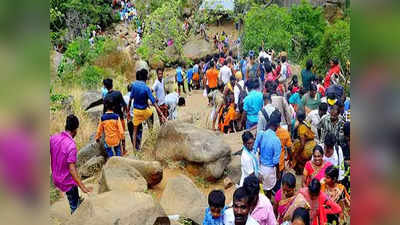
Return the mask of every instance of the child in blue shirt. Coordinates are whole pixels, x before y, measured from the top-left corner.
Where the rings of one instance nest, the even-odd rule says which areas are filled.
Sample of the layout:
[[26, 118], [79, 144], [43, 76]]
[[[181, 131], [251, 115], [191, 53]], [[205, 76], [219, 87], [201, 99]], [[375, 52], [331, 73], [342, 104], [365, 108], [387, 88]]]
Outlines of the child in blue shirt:
[[224, 223], [224, 213], [227, 207], [225, 205], [225, 197], [224, 193], [220, 190], [215, 190], [211, 191], [208, 197], [208, 202], [209, 206], [206, 210], [205, 212], [205, 216], [203, 221], [203, 225], [223, 225]]

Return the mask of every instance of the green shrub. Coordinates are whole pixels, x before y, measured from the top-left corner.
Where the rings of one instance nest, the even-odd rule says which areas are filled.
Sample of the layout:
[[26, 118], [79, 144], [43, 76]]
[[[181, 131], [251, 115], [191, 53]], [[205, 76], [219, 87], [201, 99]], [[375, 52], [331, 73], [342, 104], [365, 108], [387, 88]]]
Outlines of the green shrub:
[[89, 89], [95, 88], [99, 86], [105, 74], [104, 70], [96, 66], [86, 66], [83, 68], [82, 69], [80, 77], [82, 86], [83, 86]]
[[311, 52], [306, 58], [312, 58], [318, 74], [325, 75], [330, 58], [331, 59], [337, 56], [343, 68], [348, 60], [350, 60], [350, 25], [349, 21], [343, 20], [338, 20], [333, 24], [328, 26], [322, 40], [320, 45]]
[[287, 9], [278, 7], [275, 3], [266, 9], [258, 7], [253, 7], [247, 14], [245, 19], [244, 28], [243, 44], [243, 48], [247, 53], [250, 49], [258, 52], [258, 48], [261, 46], [262, 40], [265, 43], [264, 48], [272, 48], [276, 51], [280, 51], [288, 49], [291, 38], [290, 30], [290, 16]]
[[310, 3], [303, 0], [300, 4], [292, 6], [290, 10], [290, 23], [294, 26], [291, 26], [291, 34], [292, 38], [291, 45], [288, 51], [291, 56], [297, 60], [301, 59], [306, 55], [310, 54], [311, 50], [319, 45], [323, 37], [327, 24], [324, 15], [323, 9], [320, 7], [314, 8]]
[[183, 34], [182, 27], [183, 22], [179, 19], [181, 15], [181, 11], [179, 7], [179, 0], [166, 2], [147, 17], [146, 22], [146, 26], [145, 30], [144, 37], [140, 46], [137, 51], [141, 58], [145, 60], [149, 60], [149, 57], [153, 55], [153, 54], [158, 55], [167, 63], [169, 63], [171, 59], [165, 56], [166, 43], [169, 38], [174, 39], [174, 45], [178, 51], [177, 55], [181, 55], [183, 51], [183, 45], [186, 38]]

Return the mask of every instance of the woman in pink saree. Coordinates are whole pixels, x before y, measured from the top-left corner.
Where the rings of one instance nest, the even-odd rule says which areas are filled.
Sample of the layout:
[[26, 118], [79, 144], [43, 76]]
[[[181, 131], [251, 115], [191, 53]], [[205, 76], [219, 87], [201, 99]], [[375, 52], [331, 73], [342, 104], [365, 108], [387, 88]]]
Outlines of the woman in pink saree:
[[318, 145], [316, 145], [313, 150], [313, 155], [312, 159], [307, 162], [304, 168], [303, 175], [303, 187], [307, 187], [312, 179], [315, 178], [319, 181], [321, 181], [321, 179], [325, 177], [325, 170], [331, 165], [333, 165], [331, 163], [323, 160], [323, 157], [324, 153], [322, 147]]
[[285, 216], [285, 215], [288, 211], [289, 207], [291, 206], [294, 201], [295, 196], [296, 180], [295, 176], [291, 173], [288, 172], [283, 175], [281, 189], [279, 189], [275, 196], [274, 207], [275, 214], [277, 215], [278, 220], [278, 224], [280, 224], [284, 222], [284, 218], [288, 219], [292, 218], [289, 216]]

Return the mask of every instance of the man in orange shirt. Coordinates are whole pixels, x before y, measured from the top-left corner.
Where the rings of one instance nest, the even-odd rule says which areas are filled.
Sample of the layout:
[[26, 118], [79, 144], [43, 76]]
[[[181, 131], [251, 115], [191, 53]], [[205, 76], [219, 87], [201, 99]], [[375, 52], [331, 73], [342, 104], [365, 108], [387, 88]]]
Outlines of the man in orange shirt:
[[207, 70], [206, 74], [207, 90], [207, 94], [217, 89], [218, 83], [218, 75], [219, 73], [215, 66], [215, 65], [214, 61], [211, 61], [210, 64], [210, 68], [211, 69]]

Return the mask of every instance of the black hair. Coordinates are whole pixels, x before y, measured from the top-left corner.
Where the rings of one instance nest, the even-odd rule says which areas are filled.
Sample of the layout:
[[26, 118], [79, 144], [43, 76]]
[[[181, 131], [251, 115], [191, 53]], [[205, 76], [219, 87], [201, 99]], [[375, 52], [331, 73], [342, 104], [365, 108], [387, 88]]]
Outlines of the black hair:
[[328, 104], [326, 103], [321, 103], [319, 106], [319, 110], [325, 112], [327, 112], [328, 108]]
[[254, 90], [259, 88], [259, 83], [258, 79], [250, 79], [249, 81], [248, 79], [247, 86], [249, 90]]
[[281, 56], [281, 62], [284, 63], [287, 61], [287, 57], [285, 56]]
[[284, 174], [282, 178], [282, 185], [286, 185], [290, 188], [295, 188], [296, 186], [296, 178], [292, 173], [288, 172]]
[[261, 64], [264, 63], [264, 57], [260, 57], [260, 62]]
[[298, 121], [300, 122], [298, 123], [301, 123], [305, 120], [306, 116], [305, 112], [303, 110], [299, 110], [296, 116]]
[[330, 133], [326, 134], [326, 135], [324, 139], [324, 143], [326, 147], [333, 147], [336, 143], [336, 135], [335, 137], [334, 133]]
[[233, 195], [233, 201], [240, 201], [242, 199], [246, 199], [246, 202], [249, 203], [249, 196], [247, 192], [244, 187], [238, 187], [240, 188], [236, 189]]
[[333, 57], [335, 58], [332, 58], [332, 62], [336, 65], [340, 64], [339, 63], [339, 59], [337, 57]]
[[71, 114], [67, 116], [66, 121], [65, 130], [67, 131], [71, 131], [71, 132], [75, 130], [79, 127], [79, 121], [77, 117], [73, 114]]
[[250, 132], [249, 131], [245, 131], [242, 135], [242, 139], [243, 143], [247, 143], [250, 139], [254, 139], [254, 135]]
[[322, 154], [320, 155], [324, 155], [324, 152], [321, 146], [320, 145], [316, 145], [313, 150], [313, 156], [315, 152], [318, 151]]
[[271, 73], [273, 69], [272, 68], [271, 64], [269, 63], [265, 63], [264, 65], [266, 73]]
[[223, 208], [225, 205], [225, 197], [224, 193], [220, 190], [214, 190], [210, 192], [208, 196], [208, 203], [210, 207], [221, 208]]
[[226, 60], [227, 64], [232, 63], [232, 59], [230, 58], [229, 58]]
[[210, 66], [211, 68], [214, 67], [215, 64], [213, 60], [210, 61]]
[[339, 169], [336, 167], [332, 165], [330, 165], [330, 166], [326, 168], [325, 172], [325, 176], [330, 178], [336, 181], [338, 180], [339, 174]]
[[317, 86], [315, 84], [311, 84], [310, 87], [310, 91], [317, 91]]
[[336, 105], [340, 108], [344, 107], [344, 104], [342, 100], [340, 99], [338, 99], [335, 104]]
[[136, 76], [137, 80], [144, 81], [146, 81], [148, 76], [148, 71], [146, 69], [142, 69], [136, 72]]
[[230, 81], [236, 81], [236, 80], [235, 76], [231, 76], [230, 79]]
[[310, 60], [307, 60], [306, 64], [306, 68], [307, 70], [311, 70], [312, 66], [313, 68], [313, 63], [312, 59], [308, 59]]
[[109, 78], [107, 78], [103, 80], [103, 84], [107, 90], [109, 90], [113, 88], [113, 80]]
[[157, 67], [156, 73], [157, 71], [157, 75], [159, 71], [164, 72], [164, 69], [160, 67], [158, 69]]
[[233, 53], [231, 49], [229, 52], [229, 56], [231, 56], [232, 58]]
[[292, 78], [292, 83], [297, 84], [298, 84], [298, 76], [297, 75], [293, 75]]
[[127, 87], [127, 91], [130, 92], [131, 92], [132, 88], [132, 84], [128, 84]]
[[103, 102], [105, 111], [109, 110], [113, 110], [113, 100], [111, 96], [106, 96]]
[[263, 99], [264, 101], [267, 100], [270, 102], [271, 102], [271, 95], [268, 93], [264, 93], [263, 95]]
[[183, 97], [179, 97], [178, 104], [178, 106], [185, 106], [185, 98]]
[[224, 60], [223, 65], [226, 65], [224, 66], [228, 65], [228, 64], [227, 60]]
[[319, 76], [318, 78], [318, 82], [321, 83], [323, 83], [324, 79], [324, 77], [323, 76]]
[[260, 53], [261, 52], [263, 48], [260, 46], [259, 49]]
[[313, 178], [308, 186], [309, 191], [312, 195], [316, 196], [314, 195], [319, 195], [320, 193], [321, 185], [319, 180], [315, 178]]
[[300, 208], [296, 208], [293, 213], [292, 220], [291, 220], [292, 222], [297, 219], [301, 219], [303, 221], [304, 225], [310, 225], [310, 219], [309, 210], [306, 209], [302, 207], [298, 207]]
[[249, 202], [253, 202], [257, 197], [260, 191], [260, 186], [258, 178], [254, 175], [250, 175], [244, 179], [243, 186], [248, 194], [249, 196]]

